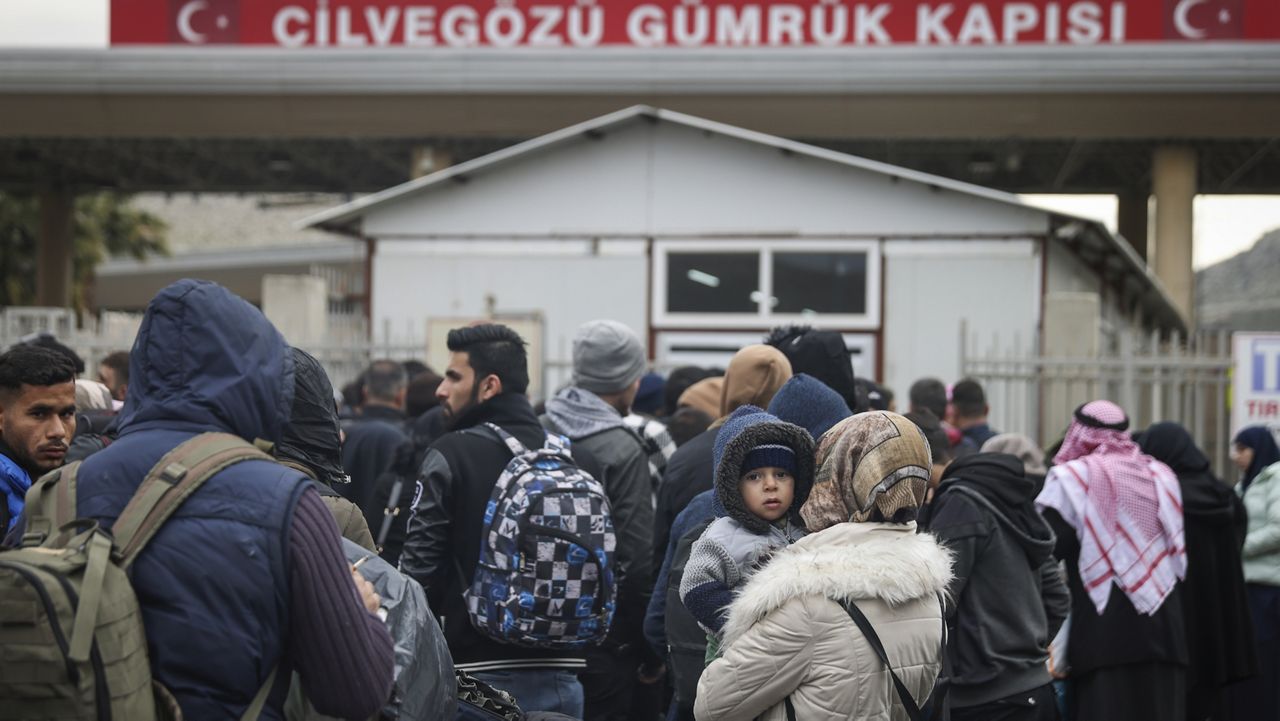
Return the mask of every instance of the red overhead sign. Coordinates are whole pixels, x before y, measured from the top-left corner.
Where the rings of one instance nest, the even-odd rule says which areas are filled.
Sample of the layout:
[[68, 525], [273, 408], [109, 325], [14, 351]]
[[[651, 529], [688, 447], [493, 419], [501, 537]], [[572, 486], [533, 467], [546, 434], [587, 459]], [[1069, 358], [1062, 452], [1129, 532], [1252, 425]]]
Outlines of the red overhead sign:
[[111, 0], [111, 45], [244, 45], [292, 48], [595, 48], [599, 47], [666, 48], [746, 47], [751, 48], [914, 46], [1090, 45], [1147, 42], [1280, 40], [1280, 0], [858, 0], [794, 0], [787, 2], [735, 0], [444, 0], [438, 2], [393, 0]]

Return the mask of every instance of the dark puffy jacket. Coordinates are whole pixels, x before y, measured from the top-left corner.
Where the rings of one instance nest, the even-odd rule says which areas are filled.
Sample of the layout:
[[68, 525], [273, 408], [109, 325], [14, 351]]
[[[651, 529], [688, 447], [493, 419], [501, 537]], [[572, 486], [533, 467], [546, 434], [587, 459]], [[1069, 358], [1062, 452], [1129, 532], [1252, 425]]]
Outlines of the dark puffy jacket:
[[[457, 668], [470, 672], [517, 668], [552, 668], [581, 669], [584, 665], [581, 655], [521, 647], [496, 642], [480, 634], [471, 624], [463, 598], [464, 588], [470, 586], [479, 557], [486, 509], [495, 482], [513, 456], [502, 441], [482, 424], [488, 421], [500, 426], [528, 448], [542, 447], [546, 435], [526, 397], [508, 392], [471, 408], [459, 418], [452, 431], [435, 440], [420, 469], [406, 537], [400, 559], [400, 570], [422, 584], [432, 609], [443, 617], [445, 636]], [[576, 463], [594, 476], [599, 473], [598, 464], [575, 448], [573, 452]]]
[[694, 497], [703, 492], [712, 490], [714, 477], [714, 444], [720, 427], [716, 426], [691, 439], [677, 450], [669, 462], [658, 490], [654, 524], [654, 567], [660, 567], [664, 560], [674, 521]]
[[404, 429], [409, 441], [397, 447], [390, 465], [375, 482], [366, 517], [382, 558], [392, 565], [398, 564], [405, 539], [418, 472], [432, 443], [445, 433], [443, 406], [435, 406], [421, 415], [406, 422]]
[[[173, 693], [187, 718], [239, 718], [273, 668], [281, 664], [280, 680], [289, 678], [284, 652], [289, 624], [289, 577], [286, 540], [294, 505], [309, 482], [303, 474], [271, 461], [241, 461], [218, 473], [183, 504], [138, 558], [131, 574], [143, 615], [154, 676]], [[120, 439], [85, 460], [78, 473], [78, 513], [110, 528], [152, 466], [167, 452], [199, 432], [216, 431], [275, 442], [289, 413], [294, 387], [293, 364], [282, 338], [258, 311], [213, 283], [184, 280], [167, 287], [151, 303], [131, 353], [130, 391], [119, 420]], [[286, 684], [278, 682], [261, 717], [280, 719]]]
[[667, 658], [674, 695], [672, 701], [678, 719], [692, 719], [698, 679], [705, 664], [706, 634], [689, 611], [685, 609], [679, 595], [683, 572], [693, 544], [723, 510], [718, 508], [712, 491], [705, 491], [694, 498], [677, 517], [671, 528], [672, 542], [668, 544], [664, 560], [657, 577], [646, 615], [644, 629], [646, 640], [659, 654]]
[[366, 406], [361, 417], [355, 420], [346, 430], [347, 436], [342, 448], [341, 464], [350, 477], [350, 483], [335, 489], [360, 507], [365, 514], [371, 529], [375, 528], [383, 510], [374, 501], [378, 481], [391, 467], [401, 446], [407, 445], [410, 440], [404, 429], [406, 419], [403, 413], [393, 408], [382, 406]]

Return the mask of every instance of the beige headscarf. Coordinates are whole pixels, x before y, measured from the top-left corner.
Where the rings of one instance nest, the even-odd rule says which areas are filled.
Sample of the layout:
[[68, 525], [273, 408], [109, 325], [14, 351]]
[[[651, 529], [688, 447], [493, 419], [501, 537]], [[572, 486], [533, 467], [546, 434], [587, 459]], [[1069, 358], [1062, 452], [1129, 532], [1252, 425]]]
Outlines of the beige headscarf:
[[992, 452], [1009, 454], [1017, 457], [1024, 463], [1025, 473], [1042, 476], [1047, 473], [1044, 451], [1040, 448], [1027, 436], [1016, 433], [1004, 433], [992, 437], [983, 444], [980, 451], [984, 453]]
[[92, 410], [111, 410], [113, 406], [111, 392], [105, 385], [97, 381], [86, 379], [76, 379], [75, 384], [75, 399], [77, 410], [81, 411]]
[[702, 379], [688, 388], [679, 396], [677, 407], [687, 406], [704, 413], [710, 418], [714, 419], [719, 416], [720, 401], [723, 394], [724, 378], [719, 376]]
[[887, 411], [873, 411], [855, 415], [842, 421], [823, 435], [816, 453], [817, 471], [813, 490], [800, 512], [808, 530], [815, 532], [843, 522], [866, 522], [876, 508], [884, 519], [892, 519], [901, 508], [918, 508], [923, 503], [930, 476], [931, 459], [928, 445], [918, 427], [903, 416]]
[[752, 405], [762, 408], [767, 408], [774, 395], [792, 376], [791, 365], [786, 356], [776, 348], [761, 344], [745, 346], [734, 355], [724, 376], [724, 386], [720, 401], [719, 416], [724, 418], [741, 406]]

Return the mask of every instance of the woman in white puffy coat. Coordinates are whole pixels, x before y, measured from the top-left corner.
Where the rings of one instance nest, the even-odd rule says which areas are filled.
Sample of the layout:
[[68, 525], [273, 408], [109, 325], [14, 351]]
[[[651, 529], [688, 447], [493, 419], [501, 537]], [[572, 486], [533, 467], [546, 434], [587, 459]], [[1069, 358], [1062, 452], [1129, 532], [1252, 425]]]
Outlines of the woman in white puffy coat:
[[928, 447], [916, 426], [898, 414], [878, 411], [852, 416], [828, 431], [817, 446], [817, 482], [801, 513], [812, 534], [778, 553], [747, 584], [730, 608], [720, 658], [707, 667], [699, 683], [695, 712], [698, 720], [784, 721], [788, 698], [799, 721], [907, 720], [907, 714], [887, 669], [841, 604], [855, 603], [882, 641], [890, 662], [917, 705], [923, 706], [942, 667], [943, 595], [951, 577], [950, 555], [928, 534], [917, 535], [915, 517], [926, 490], [931, 465]]

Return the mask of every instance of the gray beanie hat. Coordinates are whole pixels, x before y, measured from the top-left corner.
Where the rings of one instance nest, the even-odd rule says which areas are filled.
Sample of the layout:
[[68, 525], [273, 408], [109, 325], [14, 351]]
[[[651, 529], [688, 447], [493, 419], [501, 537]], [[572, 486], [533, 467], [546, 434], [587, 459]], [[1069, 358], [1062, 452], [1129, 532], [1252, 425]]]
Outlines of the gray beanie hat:
[[643, 376], [646, 366], [646, 354], [639, 338], [627, 325], [611, 320], [596, 320], [583, 324], [578, 330], [573, 341], [573, 372], [575, 385], [585, 390], [597, 393], [615, 393], [623, 390]]

